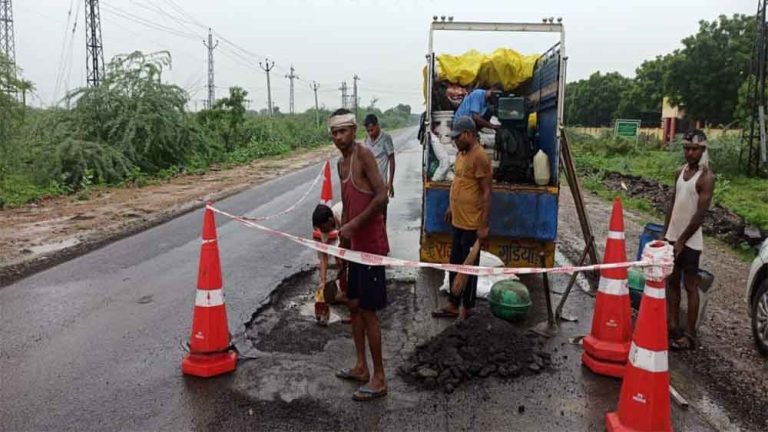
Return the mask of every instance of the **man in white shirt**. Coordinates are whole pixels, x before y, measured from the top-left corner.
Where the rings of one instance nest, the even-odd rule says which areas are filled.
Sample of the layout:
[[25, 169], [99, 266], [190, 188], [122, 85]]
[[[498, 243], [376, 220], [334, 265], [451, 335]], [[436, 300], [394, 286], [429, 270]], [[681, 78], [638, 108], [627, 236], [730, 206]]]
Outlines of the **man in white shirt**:
[[[685, 133], [682, 142], [686, 164], [678, 169], [675, 176], [676, 180], [665, 221], [664, 238], [674, 245], [674, 269], [668, 279], [667, 288], [669, 299], [669, 307], [670, 347], [674, 350], [688, 350], [697, 348], [698, 341], [696, 332], [699, 303], [699, 261], [704, 246], [702, 228], [704, 217], [711, 204], [715, 185], [715, 176], [709, 165], [706, 134], [696, 129]], [[687, 294], [687, 319], [683, 331], [679, 330], [680, 324], [681, 280]]]
[[[366, 147], [370, 149], [374, 155], [381, 175], [387, 187], [389, 199], [394, 198], [394, 189], [393, 185], [395, 170], [395, 159], [394, 155], [395, 151], [391, 135], [381, 130], [377, 116], [373, 114], [369, 114], [364, 118], [364, 123], [368, 135], [365, 141]], [[385, 207], [384, 214], [384, 219], [386, 223], [387, 212]]]

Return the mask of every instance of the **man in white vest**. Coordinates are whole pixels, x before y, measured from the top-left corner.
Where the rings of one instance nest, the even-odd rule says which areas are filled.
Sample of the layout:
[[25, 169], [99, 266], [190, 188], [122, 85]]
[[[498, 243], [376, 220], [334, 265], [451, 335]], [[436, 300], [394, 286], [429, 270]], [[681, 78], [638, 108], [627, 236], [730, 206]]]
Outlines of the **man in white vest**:
[[[715, 177], [709, 166], [706, 135], [700, 130], [695, 129], [686, 133], [683, 138], [683, 146], [686, 164], [677, 170], [675, 186], [665, 220], [664, 238], [674, 246], [674, 269], [667, 282], [669, 303], [670, 348], [680, 350], [694, 349], [697, 345], [696, 327], [699, 305], [699, 292], [700, 278], [698, 274], [700, 257], [703, 250], [703, 235], [701, 227], [706, 213], [711, 204], [715, 185]], [[687, 294], [687, 319], [684, 329], [680, 329], [681, 280]]]

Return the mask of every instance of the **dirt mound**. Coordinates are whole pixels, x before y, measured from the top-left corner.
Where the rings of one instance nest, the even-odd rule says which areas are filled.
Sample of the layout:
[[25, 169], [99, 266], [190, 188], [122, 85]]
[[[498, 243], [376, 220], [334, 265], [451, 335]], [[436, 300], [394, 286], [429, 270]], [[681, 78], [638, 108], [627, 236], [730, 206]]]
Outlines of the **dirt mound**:
[[[608, 187], [614, 190], [623, 190], [622, 182], [627, 189], [626, 193], [630, 196], [643, 198], [649, 201], [654, 208], [661, 213], [665, 213], [672, 193], [671, 187], [656, 181], [636, 176], [613, 172], [605, 172], [602, 182]], [[739, 216], [719, 205], [715, 205], [707, 212], [702, 226], [704, 233], [736, 246], [744, 241], [752, 245], [761, 243], [745, 234], [745, 221]], [[760, 235], [765, 239], [765, 232]]]
[[509, 323], [494, 317], [488, 310], [482, 309], [467, 320], [450, 327], [424, 344], [420, 345], [399, 371], [406, 381], [430, 389], [436, 389], [450, 393], [464, 381], [492, 376], [502, 378], [515, 378], [520, 376], [537, 374], [551, 366], [551, 355], [540, 350], [542, 339], [534, 334], [520, 330]]

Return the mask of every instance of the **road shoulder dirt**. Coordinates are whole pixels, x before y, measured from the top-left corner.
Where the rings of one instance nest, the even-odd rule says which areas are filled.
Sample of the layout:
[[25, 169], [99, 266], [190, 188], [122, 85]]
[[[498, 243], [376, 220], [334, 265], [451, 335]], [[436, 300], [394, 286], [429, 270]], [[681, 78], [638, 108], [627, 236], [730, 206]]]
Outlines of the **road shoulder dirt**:
[[[765, 396], [768, 392], [768, 361], [760, 356], [754, 347], [750, 329], [750, 322], [744, 298], [749, 265], [721, 241], [706, 238], [700, 266], [714, 275], [714, 282], [711, 288], [706, 313], [699, 329], [701, 347], [693, 352], [682, 353], [672, 352], [672, 361], [684, 364], [709, 393], [716, 395], [730, 412], [739, 414], [736, 420], [745, 421], [757, 428], [768, 428], [768, 400]], [[559, 225], [558, 230], [560, 244], [571, 245], [567, 248], [560, 248], [571, 260], [577, 260], [583, 243], [573, 200], [566, 185], [561, 189]], [[606, 239], [611, 207], [609, 203], [590, 193], [584, 195], [595, 238]], [[647, 222], [664, 222], [625, 209], [624, 218], [628, 257], [633, 258], [637, 250], [640, 235]], [[605, 241], [599, 241], [597, 245], [602, 254]]]
[[0, 228], [0, 287], [27, 276], [115, 241], [163, 223], [180, 215], [198, 208], [207, 200], [219, 200], [277, 177], [337, 156], [337, 151], [331, 144], [307, 151], [302, 151], [283, 156], [258, 160], [245, 165], [227, 169], [213, 169], [202, 175], [187, 174], [177, 176], [166, 182], [151, 184], [144, 187], [99, 187], [90, 191], [91, 199], [79, 201], [76, 195], [46, 199], [38, 203], [0, 211], [3, 222]]

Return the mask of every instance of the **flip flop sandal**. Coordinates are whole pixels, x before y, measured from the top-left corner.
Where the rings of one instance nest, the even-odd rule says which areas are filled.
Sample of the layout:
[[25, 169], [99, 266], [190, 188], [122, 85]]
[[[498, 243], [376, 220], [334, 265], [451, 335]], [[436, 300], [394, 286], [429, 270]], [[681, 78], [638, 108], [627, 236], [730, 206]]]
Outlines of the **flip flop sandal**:
[[452, 312], [443, 308], [432, 312], [431, 315], [434, 318], [456, 318], [460, 315], [459, 314], [458, 312]]
[[380, 390], [375, 390], [366, 385], [360, 387], [354, 392], [352, 397], [356, 401], [369, 401], [383, 397], [387, 395], [388, 391], [386, 387]]
[[336, 377], [341, 379], [359, 382], [364, 383], [368, 381], [370, 377], [355, 375], [351, 373], [352, 368], [343, 368], [335, 373]]
[[[690, 334], [686, 332], [682, 332], [679, 338], [673, 341], [670, 345], [673, 351], [683, 351], [696, 350], [698, 343], [696, 338]], [[679, 342], [684, 339], [687, 341], [684, 344]]]

